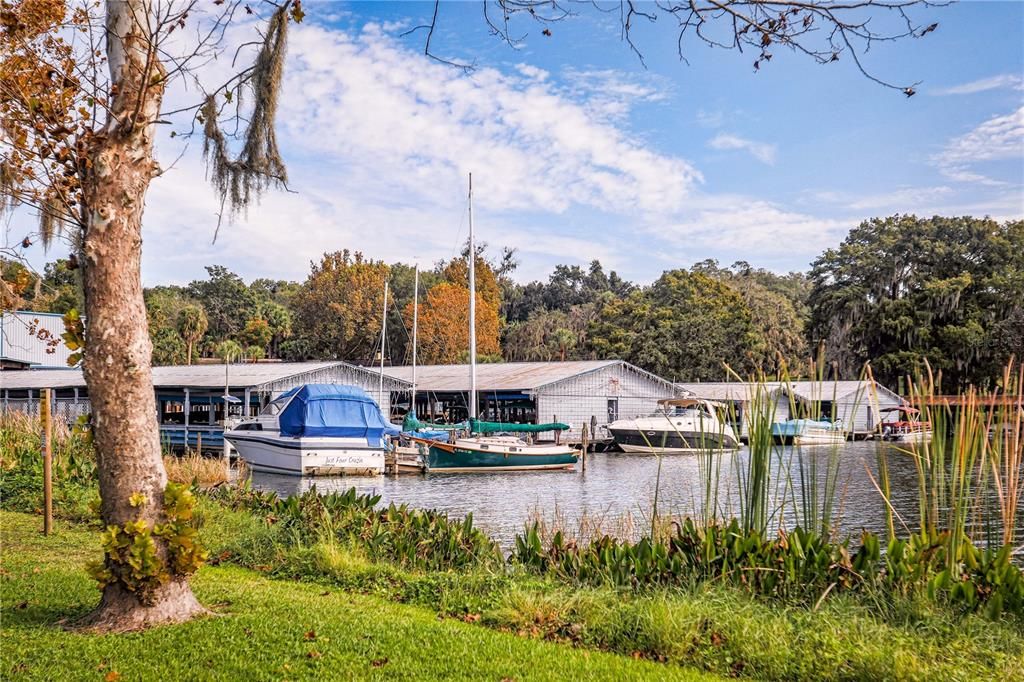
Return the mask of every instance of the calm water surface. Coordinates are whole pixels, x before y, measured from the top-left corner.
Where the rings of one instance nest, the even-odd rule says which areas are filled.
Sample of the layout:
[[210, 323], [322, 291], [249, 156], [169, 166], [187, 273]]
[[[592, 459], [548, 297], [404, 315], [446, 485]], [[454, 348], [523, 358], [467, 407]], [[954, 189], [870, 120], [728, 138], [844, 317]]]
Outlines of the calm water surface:
[[[651, 516], [658, 473], [658, 456], [621, 453], [596, 453], [588, 455], [586, 474], [576, 471], [409, 475], [370, 478], [350, 477], [305, 478], [253, 472], [253, 487], [273, 490], [285, 495], [316, 488], [321, 491], [343, 491], [355, 486], [358, 492], [380, 494], [382, 503], [406, 503], [413, 507], [437, 509], [459, 518], [472, 513], [476, 523], [507, 547], [532, 515], [561, 520], [574, 529], [582, 517], [605, 519], [609, 527], [623, 527], [622, 518], [631, 518], [638, 528]], [[888, 461], [894, 508], [913, 530], [918, 527], [917, 480], [912, 457], [883, 442], [849, 442], [836, 449], [829, 447], [782, 448], [772, 467], [778, 483], [773, 495], [771, 527], [796, 525], [799, 494], [793, 499], [792, 489], [800, 490], [800, 461], [808, 473], [812, 462], [817, 463], [819, 486], [823, 484], [826, 462], [831, 456], [838, 462], [836, 505], [841, 533], [855, 535], [862, 529], [885, 531], [884, 504], [867, 471], [877, 478], [877, 458], [880, 452]], [[704, 489], [698, 455], [667, 455], [662, 458], [658, 512], [691, 515], [704, 509]], [[739, 514], [736, 468], [744, 468], [748, 454], [745, 448], [737, 453], [718, 455], [720, 516]], [[783, 480], [788, 469], [793, 488], [787, 493]]]

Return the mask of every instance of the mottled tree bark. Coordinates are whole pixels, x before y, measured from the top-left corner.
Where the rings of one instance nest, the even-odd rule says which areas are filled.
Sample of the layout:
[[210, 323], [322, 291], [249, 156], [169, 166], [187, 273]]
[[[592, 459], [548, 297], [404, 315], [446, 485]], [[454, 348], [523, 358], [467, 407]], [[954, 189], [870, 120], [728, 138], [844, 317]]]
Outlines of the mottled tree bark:
[[[151, 371], [151, 347], [141, 281], [142, 218], [146, 191], [157, 168], [153, 155], [153, 137], [163, 95], [163, 71], [153, 47], [148, 22], [154, 20], [148, 0], [109, 0], [107, 4], [107, 48], [113, 94], [108, 124], [92, 142], [91, 166], [85, 174], [83, 205], [86, 209], [82, 255], [87, 330], [84, 375], [90, 394], [104, 524], [118, 526], [141, 517], [151, 524], [163, 521], [163, 493], [168, 481], [162, 460]], [[204, 611], [191, 592], [187, 580], [175, 578], [158, 588], [143, 605], [135, 594], [117, 583], [106, 586], [98, 608], [83, 621], [83, 625], [102, 630], [122, 631], [187, 620]], [[130, 506], [129, 497], [140, 491], [148, 500], [139, 507]], [[159, 552], [166, 558], [166, 544], [155, 536]]]

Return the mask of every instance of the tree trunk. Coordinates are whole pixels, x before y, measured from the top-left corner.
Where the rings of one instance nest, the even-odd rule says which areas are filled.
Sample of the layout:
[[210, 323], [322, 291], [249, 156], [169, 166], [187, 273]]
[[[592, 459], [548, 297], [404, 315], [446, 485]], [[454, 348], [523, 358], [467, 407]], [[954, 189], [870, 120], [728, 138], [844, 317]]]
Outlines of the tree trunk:
[[[147, 28], [147, 20], [154, 21], [148, 0], [109, 0], [107, 6], [107, 51], [114, 93], [108, 125], [92, 142], [91, 165], [83, 180], [86, 211], [82, 251], [87, 337], [84, 373], [91, 400], [103, 523], [121, 526], [140, 517], [151, 524], [164, 521], [163, 499], [167, 478], [162, 460], [151, 371], [151, 347], [141, 281], [141, 229], [145, 195], [156, 168], [153, 156], [153, 134], [163, 95], [162, 71]], [[186, 579], [174, 578], [157, 589], [145, 605], [132, 593], [119, 584], [108, 585], [97, 608], [82, 624], [97, 629], [119, 631], [139, 629], [162, 623], [181, 622], [205, 611], [193, 596]], [[143, 492], [147, 501], [137, 508], [130, 505], [129, 496]], [[166, 558], [167, 548], [162, 538], [154, 537], [161, 557]]]

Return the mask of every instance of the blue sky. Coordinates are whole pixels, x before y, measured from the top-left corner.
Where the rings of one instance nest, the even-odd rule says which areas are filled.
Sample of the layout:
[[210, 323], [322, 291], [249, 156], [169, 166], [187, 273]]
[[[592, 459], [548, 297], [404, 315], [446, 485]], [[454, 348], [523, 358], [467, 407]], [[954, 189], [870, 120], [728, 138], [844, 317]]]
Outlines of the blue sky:
[[[664, 16], [651, 26], [640, 20], [633, 37], [644, 53], [647, 69], [621, 40], [618, 16], [579, 7], [580, 16], [552, 25], [550, 38], [528, 23], [520, 24], [525, 38], [516, 50], [487, 34], [479, 3], [443, 3], [433, 52], [477, 65], [467, 74], [422, 56], [424, 34], [400, 35], [429, 16], [432, 3], [317, 3], [307, 3], [307, 21], [292, 31], [279, 133], [293, 191], [270, 194], [211, 243], [218, 204], [205, 183], [197, 142], [189, 143], [171, 171], [154, 183], [147, 201], [143, 272], [147, 284], [188, 282], [212, 263], [224, 264], [246, 277], [304, 279], [311, 261], [324, 251], [348, 248], [382, 260], [429, 263], [454, 254], [465, 235], [465, 174], [474, 171], [476, 225], [481, 241], [520, 249], [519, 279], [544, 278], [555, 263], [586, 263], [595, 257], [630, 279], [648, 283], [665, 270], [713, 257], [726, 264], [740, 259], [778, 271], [801, 270], [863, 219], [900, 212], [989, 215], [1003, 220], [1024, 216], [1024, 2], [971, 2], [913, 12], [921, 27], [937, 20], [940, 28], [924, 38], [874, 45], [863, 62], [878, 77], [901, 84], [921, 82], [911, 99], [864, 79], [847, 57], [825, 67], [781, 49], [758, 73], [751, 67], [755, 56], [711, 48], [690, 38], [684, 47], [688, 65], [678, 59], [675, 33]], [[181, 138], [163, 138], [158, 153], [167, 166], [183, 152]], [[194, 91], [169, 93], [168, 102], [187, 101]], [[242, 26], [228, 38], [241, 42], [250, 28]]]

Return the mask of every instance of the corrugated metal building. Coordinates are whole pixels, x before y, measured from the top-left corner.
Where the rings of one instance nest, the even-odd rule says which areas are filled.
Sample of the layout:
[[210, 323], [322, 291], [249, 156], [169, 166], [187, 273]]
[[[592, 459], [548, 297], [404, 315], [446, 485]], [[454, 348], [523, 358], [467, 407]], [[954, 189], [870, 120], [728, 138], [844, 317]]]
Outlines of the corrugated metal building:
[[[360, 386], [378, 400], [385, 414], [389, 414], [391, 393], [408, 390], [409, 384], [400, 379], [384, 375], [382, 392], [379, 372], [338, 361], [329, 362], [213, 364], [153, 367], [153, 379], [162, 436], [169, 445], [180, 446], [187, 442], [193, 447], [201, 436], [204, 447], [220, 447], [223, 429], [225, 388], [238, 402], [229, 404], [228, 419], [256, 414], [266, 402], [288, 389], [308, 383], [336, 383]], [[0, 398], [3, 409], [38, 413], [40, 392], [44, 388], [55, 389], [54, 413], [70, 422], [90, 410], [86, 386], [81, 370], [76, 369], [12, 371], [0, 373]]]
[[67, 369], [71, 352], [60, 338], [65, 330], [62, 315], [29, 311], [0, 312], [0, 370], [29, 369]]
[[[857, 435], [865, 435], [874, 431], [879, 423], [881, 409], [899, 405], [902, 401], [900, 396], [877, 382], [861, 381], [817, 381], [763, 382], [764, 389], [773, 400], [775, 412], [774, 421], [781, 422], [793, 417], [828, 416], [843, 423], [846, 429]], [[697, 397], [733, 404], [734, 428], [738, 425], [741, 438], [748, 436], [748, 419], [749, 405], [758, 389], [758, 384], [750, 382], [700, 382], [676, 384], [679, 388]]]
[[[599, 426], [619, 418], [633, 417], [654, 413], [658, 400], [675, 396], [678, 392], [672, 383], [621, 360], [598, 361], [530, 362], [482, 364], [477, 365], [478, 413], [482, 419], [518, 423], [535, 423], [556, 420], [570, 424], [573, 435], [578, 435], [582, 426], [594, 417]], [[423, 365], [417, 368], [417, 389], [416, 412], [423, 419], [455, 422], [466, 418], [470, 383], [469, 365]], [[412, 383], [412, 367], [385, 367], [385, 372], [395, 378]], [[393, 396], [392, 401], [399, 410], [409, 408], [408, 392]]]

